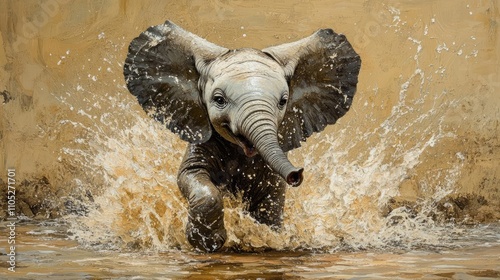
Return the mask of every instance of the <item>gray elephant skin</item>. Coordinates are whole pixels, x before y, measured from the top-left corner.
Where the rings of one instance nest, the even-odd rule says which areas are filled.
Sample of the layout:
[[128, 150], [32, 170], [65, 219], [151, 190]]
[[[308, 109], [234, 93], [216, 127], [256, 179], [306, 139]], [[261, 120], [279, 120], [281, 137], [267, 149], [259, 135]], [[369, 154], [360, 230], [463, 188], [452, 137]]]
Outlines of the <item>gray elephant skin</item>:
[[296, 168], [287, 158], [287, 152], [300, 146], [312, 133], [321, 131], [329, 124], [333, 124], [349, 110], [355, 93], [361, 64], [361, 59], [344, 36], [329, 29], [322, 29], [298, 41], [270, 47], [262, 50], [247, 48], [231, 50], [211, 43], [181, 28], [167, 20], [164, 24], [150, 27], [131, 42], [124, 66], [124, 75], [128, 89], [148, 113], [189, 144], [178, 172], [178, 185], [189, 206], [186, 236], [191, 245], [198, 250], [212, 252], [219, 250], [224, 245], [226, 238], [223, 210], [223, 194], [240, 195], [249, 214], [258, 222], [277, 230], [282, 226], [286, 185], [299, 186], [303, 179], [303, 168]]

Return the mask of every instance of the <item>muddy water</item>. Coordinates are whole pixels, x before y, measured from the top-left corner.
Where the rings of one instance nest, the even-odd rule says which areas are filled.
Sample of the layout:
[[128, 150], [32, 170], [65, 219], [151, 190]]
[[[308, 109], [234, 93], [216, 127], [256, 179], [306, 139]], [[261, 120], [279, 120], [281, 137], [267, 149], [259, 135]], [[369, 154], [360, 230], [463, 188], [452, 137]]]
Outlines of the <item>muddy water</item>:
[[[500, 225], [463, 228], [455, 233], [453, 248], [440, 247], [422, 248], [410, 251], [364, 251], [328, 253], [324, 252], [296, 251], [249, 253], [226, 252], [207, 255], [175, 250], [156, 252], [146, 251], [124, 252], [84, 249], [67, 234], [68, 226], [58, 221], [47, 221], [40, 223], [25, 222], [18, 225], [18, 267], [15, 274], [0, 270], [0, 275], [22, 279], [107, 279], [111, 278], [130, 279], [378, 279], [491, 279], [500, 277]], [[3, 243], [6, 238], [0, 238]]]
[[[8, 168], [16, 169], [16, 215], [34, 221], [19, 227], [19, 268], [17, 276], [31, 278], [61, 271], [60, 278], [111, 277], [142, 275], [146, 278], [213, 275], [230, 278], [270, 278], [277, 276], [320, 278], [335, 275], [381, 277], [492, 277], [498, 274], [498, 222], [500, 218], [500, 156], [499, 125], [500, 115], [499, 10], [497, 1], [310, 1], [177, 1], [175, 5], [162, 1], [1, 1], [0, 6], [0, 54], [1, 130], [0, 177], [6, 190]], [[254, 222], [243, 210], [237, 197], [225, 197], [225, 223], [228, 230], [227, 252], [213, 255], [194, 255], [185, 239], [186, 205], [176, 186], [176, 173], [186, 144], [147, 117], [123, 85], [122, 68], [129, 41], [150, 25], [162, 23], [166, 18], [211, 41], [229, 48], [248, 47], [260, 48], [300, 39], [325, 26], [345, 34], [363, 59], [357, 95], [350, 112], [335, 125], [314, 136], [290, 155], [291, 161], [306, 168], [303, 186], [287, 190], [284, 228], [278, 233]], [[7, 203], [2, 199], [0, 213], [6, 218]], [[3, 247], [7, 232], [0, 237]], [[470, 230], [463, 224], [477, 224]]]

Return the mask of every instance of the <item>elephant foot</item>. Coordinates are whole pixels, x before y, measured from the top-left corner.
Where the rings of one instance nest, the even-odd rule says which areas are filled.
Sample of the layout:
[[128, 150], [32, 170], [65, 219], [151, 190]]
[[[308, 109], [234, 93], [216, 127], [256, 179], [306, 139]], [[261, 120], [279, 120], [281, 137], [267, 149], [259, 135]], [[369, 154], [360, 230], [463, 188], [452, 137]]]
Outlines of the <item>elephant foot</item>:
[[189, 222], [186, 228], [186, 235], [188, 240], [193, 247], [197, 250], [205, 252], [215, 252], [219, 250], [224, 244], [226, 240], [227, 236], [226, 229], [222, 227], [216, 230], [211, 229], [204, 225], [194, 225], [193, 223]]

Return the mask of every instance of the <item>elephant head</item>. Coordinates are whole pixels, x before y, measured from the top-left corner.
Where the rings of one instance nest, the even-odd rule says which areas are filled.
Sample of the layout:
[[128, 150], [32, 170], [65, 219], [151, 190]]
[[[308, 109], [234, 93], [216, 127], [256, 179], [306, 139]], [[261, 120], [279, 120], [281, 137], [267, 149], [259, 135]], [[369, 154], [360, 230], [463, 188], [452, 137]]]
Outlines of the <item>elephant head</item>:
[[163, 24], [151, 27], [131, 42], [124, 67], [124, 73], [128, 89], [138, 100], [145, 110], [184, 140], [193, 143], [207, 142], [215, 131], [228, 141], [238, 145], [249, 158], [258, 153], [274, 171], [281, 175], [290, 184], [296, 186], [302, 182], [302, 168], [296, 168], [287, 160], [286, 152], [297, 147], [314, 132], [322, 131], [326, 125], [334, 123], [347, 112], [351, 105], [356, 88], [361, 60], [344, 36], [335, 33], [330, 29], [322, 29], [307, 37], [298, 41], [268, 48], [263, 50], [245, 49], [230, 50], [211, 43], [167, 21]]

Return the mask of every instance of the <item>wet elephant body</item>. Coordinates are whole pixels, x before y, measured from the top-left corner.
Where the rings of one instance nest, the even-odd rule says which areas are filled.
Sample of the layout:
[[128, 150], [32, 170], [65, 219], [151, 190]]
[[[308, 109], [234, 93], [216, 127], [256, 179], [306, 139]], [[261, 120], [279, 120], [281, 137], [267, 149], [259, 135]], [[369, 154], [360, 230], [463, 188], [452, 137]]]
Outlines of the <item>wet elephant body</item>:
[[[246, 210], [259, 222], [277, 228], [281, 226], [286, 187], [286, 182], [270, 168], [261, 156], [247, 157], [236, 144], [229, 143], [219, 135], [214, 135], [211, 139], [201, 144], [190, 144], [179, 169], [178, 184], [182, 193], [189, 203], [189, 226], [196, 225], [197, 231], [189, 227], [186, 233], [190, 241], [197, 248], [208, 251], [215, 251], [223, 245], [226, 237], [223, 221], [223, 202], [222, 198], [225, 193], [230, 193], [236, 196], [241, 196], [246, 204]], [[198, 184], [202, 187], [192, 187]]]
[[189, 215], [186, 233], [188, 240], [195, 248], [206, 251], [216, 251], [222, 247], [227, 236], [224, 226], [222, 197], [226, 191], [237, 195], [241, 192], [251, 214], [258, 222], [277, 228], [281, 227], [286, 185], [299, 186], [302, 181], [302, 168], [297, 168], [288, 160], [286, 153], [290, 150], [296, 148], [313, 133], [321, 131], [329, 124], [333, 124], [349, 110], [355, 93], [361, 60], [343, 35], [337, 34], [330, 29], [323, 29], [301, 40], [260, 50], [252, 49], [229, 50], [211, 43], [167, 21], [161, 25], [151, 27], [131, 42], [124, 68], [124, 73], [128, 89], [151, 116], [160, 121], [189, 144], [178, 174], [178, 186], [189, 204]]

